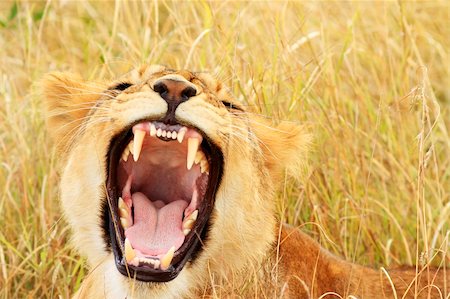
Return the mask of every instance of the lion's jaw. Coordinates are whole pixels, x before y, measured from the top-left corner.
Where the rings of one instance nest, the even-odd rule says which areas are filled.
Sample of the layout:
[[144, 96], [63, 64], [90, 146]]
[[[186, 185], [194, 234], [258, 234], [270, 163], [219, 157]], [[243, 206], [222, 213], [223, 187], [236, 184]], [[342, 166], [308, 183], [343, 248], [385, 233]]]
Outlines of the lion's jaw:
[[[188, 262], [179, 276], [169, 283], [160, 284], [141, 282], [122, 276], [121, 282], [126, 289], [133, 288], [136, 296], [141, 292], [148, 295], [148, 288], [159, 293], [163, 289], [168, 291], [172, 287], [180, 291], [180, 281], [189, 288], [197, 287], [212, 278], [221, 279], [250, 265], [257, 266], [264, 258], [274, 241], [275, 221], [271, 199], [273, 192], [273, 183], [264, 165], [263, 150], [248, 124], [248, 120], [243, 112], [234, 114], [223, 107], [211, 102], [218, 99], [203, 96], [197, 96], [179, 105], [175, 113], [178, 122], [198, 129], [220, 149], [223, 157], [223, 167], [220, 185], [215, 194], [214, 206], [211, 214], [209, 231], [201, 249], [193, 260]], [[67, 154], [67, 162], [62, 175], [61, 184], [61, 197], [63, 209], [73, 231], [74, 244], [82, 255], [86, 256], [92, 269], [104, 269], [104, 265], [114, 263], [108, 238], [104, 226], [105, 209], [111, 209], [105, 202], [108, 196], [106, 187], [108, 163], [107, 158], [112, 139], [124, 129], [142, 120], [159, 120], [167, 113], [168, 107], [166, 102], [149, 87], [158, 77], [154, 73], [165, 72], [163, 68], [149, 68], [145, 71], [136, 71], [125, 77], [133, 86], [133, 91], [119, 94], [114, 99], [98, 100], [96, 107], [92, 109], [87, 120], [83, 122], [83, 129], [76, 128], [77, 135]], [[208, 76], [202, 83], [210, 89], [217, 87], [212, 85]], [[222, 96], [223, 91], [217, 91], [213, 95]], [[111, 277], [120, 277], [117, 272]], [[106, 267], [110, 272], [112, 267]]]

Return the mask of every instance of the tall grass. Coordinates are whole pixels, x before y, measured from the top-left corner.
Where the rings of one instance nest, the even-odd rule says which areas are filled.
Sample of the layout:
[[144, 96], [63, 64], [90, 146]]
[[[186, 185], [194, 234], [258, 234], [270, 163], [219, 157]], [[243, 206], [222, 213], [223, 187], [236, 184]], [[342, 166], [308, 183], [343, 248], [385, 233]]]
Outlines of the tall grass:
[[220, 78], [249, 109], [277, 120], [291, 120], [308, 125], [315, 138], [308, 174], [301, 183], [287, 180], [278, 197], [280, 219], [298, 226], [312, 235], [331, 251], [349, 260], [376, 267], [390, 267], [402, 264], [430, 263], [450, 265], [449, 235], [450, 227], [450, 128], [449, 7], [447, 1], [407, 2], [289, 2], [147, 2], [143, 1], [119, 2], [34, 1], [34, 2], [0, 2], [0, 298], [67, 297], [77, 288], [87, 271], [84, 261], [68, 245], [70, 233], [58, 206], [58, 162], [46, 133], [36, 82], [47, 72], [55, 70], [78, 72], [88, 79], [111, 78], [143, 62], [165, 64], [173, 67], [208, 71]]

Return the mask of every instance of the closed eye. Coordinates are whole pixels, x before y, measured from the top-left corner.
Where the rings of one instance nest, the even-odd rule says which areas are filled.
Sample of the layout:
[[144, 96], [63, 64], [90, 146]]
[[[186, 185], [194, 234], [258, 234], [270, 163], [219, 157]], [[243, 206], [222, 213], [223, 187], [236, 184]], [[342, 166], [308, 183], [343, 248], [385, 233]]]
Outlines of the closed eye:
[[243, 109], [235, 104], [231, 103], [227, 101], [223, 101], [223, 100], [221, 101], [222, 103], [227, 109], [232, 110], [232, 109], [237, 110], [244, 111]]
[[119, 83], [109, 88], [109, 90], [118, 90], [122, 91], [125, 90], [131, 86], [132, 86], [132, 84], [127, 82], [122, 82], [120, 83]]

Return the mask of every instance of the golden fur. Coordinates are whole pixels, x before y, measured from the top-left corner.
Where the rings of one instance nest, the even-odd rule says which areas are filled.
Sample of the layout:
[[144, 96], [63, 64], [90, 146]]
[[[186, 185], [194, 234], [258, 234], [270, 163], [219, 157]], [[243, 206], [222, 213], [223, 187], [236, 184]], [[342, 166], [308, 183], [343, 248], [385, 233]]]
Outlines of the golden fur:
[[[431, 298], [439, 298], [437, 289], [446, 299], [450, 291], [450, 274], [444, 275], [445, 269], [439, 271], [426, 269], [418, 276], [411, 270], [389, 271], [391, 281], [382, 272], [348, 263], [323, 250], [316, 242], [296, 229], [276, 223], [274, 193], [287, 168], [293, 176], [301, 172], [310, 138], [301, 127], [290, 123], [282, 123], [275, 128], [266, 120], [244, 111], [219, 82], [207, 74], [172, 70], [159, 66], [142, 66], [116, 81], [131, 83], [131, 87], [122, 92], [106, 91], [113, 84], [87, 83], [74, 75], [55, 73], [47, 76], [43, 83], [48, 115], [48, 129], [54, 139], [64, 165], [60, 188], [63, 211], [73, 231], [73, 243], [82, 255], [87, 257], [91, 269], [75, 298], [144, 298], [253, 297], [316, 298], [328, 292], [334, 292], [344, 297], [352, 295], [362, 298], [394, 298], [393, 288], [399, 297], [413, 298], [415, 290], [414, 279], [418, 279], [419, 298], [424, 298], [431, 291]], [[210, 233], [196, 261], [187, 264], [178, 277], [167, 283], [154, 284], [138, 282], [117, 272], [111, 251], [105, 250], [100, 219], [101, 200], [105, 198], [106, 156], [111, 138], [129, 124], [141, 119], [158, 119], [165, 115], [167, 108], [165, 101], [150, 88], [155, 80], [170, 73], [181, 75], [202, 90], [201, 94], [179, 105], [176, 114], [177, 119], [201, 129], [219, 146], [224, 156], [224, 174], [216, 197]], [[239, 110], [227, 110], [220, 102], [225, 101], [238, 106]], [[339, 298], [330, 295], [325, 298]]]

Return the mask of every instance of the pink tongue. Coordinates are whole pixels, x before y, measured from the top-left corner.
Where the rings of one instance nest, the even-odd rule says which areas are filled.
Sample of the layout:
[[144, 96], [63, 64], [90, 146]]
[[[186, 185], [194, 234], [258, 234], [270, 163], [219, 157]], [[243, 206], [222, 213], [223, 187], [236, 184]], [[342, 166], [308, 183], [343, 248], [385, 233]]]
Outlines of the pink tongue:
[[138, 250], [145, 255], [155, 256], [166, 253], [174, 245], [176, 250], [183, 244], [185, 237], [182, 231], [182, 223], [183, 213], [189, 203], [183, 200], [177, 200], [165, 205], [161, 202], [153, 202], [142, 193], [138, 192], [131, 195], [134, 209], [134, 222], [132, 226], [125, 230], [125, 235], [129, 240], [133, 248]]

